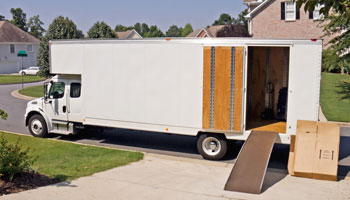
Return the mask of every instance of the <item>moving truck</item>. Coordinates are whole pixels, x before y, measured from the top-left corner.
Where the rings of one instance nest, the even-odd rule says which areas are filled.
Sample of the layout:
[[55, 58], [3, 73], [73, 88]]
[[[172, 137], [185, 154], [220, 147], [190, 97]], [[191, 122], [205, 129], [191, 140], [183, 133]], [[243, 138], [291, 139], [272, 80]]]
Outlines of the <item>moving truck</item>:
[[70, 135], [88, 127], [106, 127], [131, 129], [194, 136], [198, 138], [197, 149], [205, 159], [220, 159], [226, 154], [228, 140], [246, 140], [252, 130], [278, 132], [278, 143], [289, 144], [291, 135], [295, 134], [297, 120], [308, 120], [317, 121], [319, 117], [319, 103], [321, 72], [322, 40], [311, 39], [307, 40], [256, 39], [248, 38], [182, 39], [163, 38], [157, 39], [123, 40], [72, 40], [50, 41], [50, 72], [55, 75], [45, 86], [45, 97], [28, 102], [25, 117], [25, 123], [33, 136], [44, 137], [51, 133]]

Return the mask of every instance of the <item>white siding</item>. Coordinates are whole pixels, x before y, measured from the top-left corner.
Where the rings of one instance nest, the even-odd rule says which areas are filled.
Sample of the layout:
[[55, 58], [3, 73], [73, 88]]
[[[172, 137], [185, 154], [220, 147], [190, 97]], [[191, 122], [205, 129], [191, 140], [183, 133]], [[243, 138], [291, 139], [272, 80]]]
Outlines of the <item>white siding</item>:
[[[27, 44], [9, 43], [1, 43], [0, 46], [0, 74], [17, 73], [22, 67], [22, 59], [18, 57], [17, 56], [17, 52], [23, 50], [27, 51]], [[39, 49], [39, 45], [37, 44], [33, 44], [33, 51], [31, 52], [27, 52], [28, 56], [23, 58], [23, 69], [27, 68], [31, 66], [35, 66], [37, 65], [36, 60], [37, 53]], [[10, 44], [15, 44], [15, 53], [11, 54], [10, 51]]]

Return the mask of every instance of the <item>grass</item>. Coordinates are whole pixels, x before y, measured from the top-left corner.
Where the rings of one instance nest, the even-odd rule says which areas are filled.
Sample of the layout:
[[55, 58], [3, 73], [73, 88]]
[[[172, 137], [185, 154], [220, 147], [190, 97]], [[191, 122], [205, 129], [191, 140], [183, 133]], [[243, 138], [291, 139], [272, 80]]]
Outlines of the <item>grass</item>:
[[321, 91], [321, 95], [320, 99], [323, 113], [329, 121], [350, 122], [350, 75], [340, 74], [327, 73], [323, 72], [322, 75]]
[[[22, 82], [22, 78], [21, 75], [0, 75], [0, 85], [7, 84], [13, 84], [20, 83]], [[38, 76], [31, 76], [25, 75], [27, 76], [23, 76], [23, 81], [24, 83], [31, 82], [40, 81], [45, 80], [45, 78]]]
[[41, 174], [43, 174], [52, 178], [56, 178], [61, 181], [73, 180], [80, 177], [92, 175], [92, 174], [128, 164], [143, 159], [143, 154], [139, 152], [134, 152], [88, 146], [48, 139], [36, 138], [29, 136], [22, 136], [4, 132], [0, 132], [0, 137], [3, 136], [11, 143], [15, 143], [20, 138], [20, 144], [30, 148], [31, 155], [38, 158], [34, 164], [33, 169]]
[[26, 96], [35, 97], [43, 97], [44, 95], [44, 86], [42, 85], [38, 85], [40, 86], [33, 86], [24, 88], [18, 91], [21, 94]]

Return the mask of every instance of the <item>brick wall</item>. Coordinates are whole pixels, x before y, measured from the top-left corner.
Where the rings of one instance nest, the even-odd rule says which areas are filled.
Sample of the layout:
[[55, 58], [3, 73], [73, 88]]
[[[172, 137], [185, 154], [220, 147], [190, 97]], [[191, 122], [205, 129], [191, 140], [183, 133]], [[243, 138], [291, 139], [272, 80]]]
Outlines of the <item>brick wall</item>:
[[[312, 19], [309, 19], [309, 13], [304, 11], [303, 6], [300, 10], [300, 20], [290, 21], [281, 20], [281, 2], [284, 2], [286, 0], [272, 0], [252, 16], [251, 26], [252, 30], [252, 37], [257, 38], [277, 38], [300, 39], [308, 39], [314, 38], [321, 39], [324, 33], [323, 33], [320, 21], [316, 21]], [[324, 44], [328, 43], [330, 39], [329, 37], [324, 38]]]

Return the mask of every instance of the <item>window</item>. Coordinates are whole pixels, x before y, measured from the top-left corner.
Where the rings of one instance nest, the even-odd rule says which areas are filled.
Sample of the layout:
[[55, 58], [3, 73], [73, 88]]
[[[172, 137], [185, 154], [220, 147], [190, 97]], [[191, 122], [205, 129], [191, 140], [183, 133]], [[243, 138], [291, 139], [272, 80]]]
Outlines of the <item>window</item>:
[[32, 44], [28, 44], [27, 47], [27, 52], [33, 52], [33, 45]]
[[73, 98], [79, 98], [81, 94], [81, 84], [79, 83], [71, 83], [70, 93], [70, 97]]
[[15, 53], [15, 45], [14, 44], [10, 44], [10, 52], [11, 54]]
[[325, 6], [323, 5], [318, 4], [315, 8], [313, 12], [313, 19], [316, 20], [321, 20], [323, 18], [323, 14], [320, 13], [321, 8], [322, 8]]
[[291, 1], [287, 1], [285, 2], [281, 2], [281, 20], [289, 21], [293, 21], [301, 19], [300, 18], [300, 9], [296, 7], [296, 3]]
[[296, 20], [296, 3], [294, 2], [285, 2], [285, 20]]
[[54, 99], [58, 99], [63, 97], [64, 95], [65, 88], [65, 84], [62, 82], [54, 82], [51, 86], [49, 93], [49, 97]]

